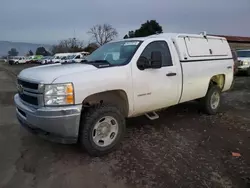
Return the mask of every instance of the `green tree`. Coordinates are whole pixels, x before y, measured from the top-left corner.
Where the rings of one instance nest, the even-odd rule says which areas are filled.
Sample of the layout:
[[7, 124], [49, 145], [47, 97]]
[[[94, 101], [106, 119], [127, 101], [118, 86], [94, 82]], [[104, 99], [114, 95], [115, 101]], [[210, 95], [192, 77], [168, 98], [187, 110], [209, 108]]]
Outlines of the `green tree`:
[[47, 56], [51, 54], [43, 47], [38, 47], [36, 50], [36, 55], [40, 55]]
[[155, 20], [147, 20], [146, 22], [142, 24], [140, 28], [134, 31], [129, 31], [127, 35], [124, 36], [125, 39], [125, 37], [129, 38], [140, 37], [144, 37], [155, 34], [162, 33], [163, 31], [162, 26], [160, 26], [160, 24]]
[[9, 52], [8, 50], [8, 55], [11, 56], [16, 56], [20, 53], [15, 49], [17, 48], [11, 48]]

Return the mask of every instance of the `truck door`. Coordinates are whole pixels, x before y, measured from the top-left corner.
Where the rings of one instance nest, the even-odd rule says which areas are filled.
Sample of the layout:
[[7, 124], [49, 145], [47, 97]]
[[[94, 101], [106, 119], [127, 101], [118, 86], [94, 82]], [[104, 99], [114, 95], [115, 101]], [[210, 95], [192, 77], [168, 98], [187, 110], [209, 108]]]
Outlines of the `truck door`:
[[81, 60], [81, 56], [79, 55], [77, 55], [74, 59], [75, 62], [80, 62]]
[[161, 40], [157, 41], [153, 41], [148, 43], [142, 52], [140, 56], [146, 57], [150, 61], [152, 51], [160, 51], [162, 55], [162, 67], [158, 69], [152, 69], [152, 68], [141, 70], [136, 65], [133, 70], [134, 94], [135, 103], [134, 101], [134, 109], [137, 113], [141, 113], [147, 111], [151, 111], [162, 108], [177, 104], [180, 96], [180, 90], [182, 78], [181, 71], [180, 67], [175, 64], [172, 58], [171, 52], [170, 52], [168, 44], [165, 40]]

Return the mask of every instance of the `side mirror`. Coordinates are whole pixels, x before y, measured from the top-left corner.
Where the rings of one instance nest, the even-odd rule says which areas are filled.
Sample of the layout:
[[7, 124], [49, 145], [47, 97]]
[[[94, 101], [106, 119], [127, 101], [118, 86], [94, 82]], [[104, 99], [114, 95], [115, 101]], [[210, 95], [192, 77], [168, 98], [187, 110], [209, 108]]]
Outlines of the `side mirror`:
[[144, 70], [151, 67], [150, 65], [150, 61], [145, 57], [142, 56], [138, 59], [137, 64], [137, 65], [140, 70]]
[[149, 67], [156, 69], [161, 68], [162, 66], [162, 53], [159, 51], [154, 51], [152, 52], [151, 53], [151, 66]]

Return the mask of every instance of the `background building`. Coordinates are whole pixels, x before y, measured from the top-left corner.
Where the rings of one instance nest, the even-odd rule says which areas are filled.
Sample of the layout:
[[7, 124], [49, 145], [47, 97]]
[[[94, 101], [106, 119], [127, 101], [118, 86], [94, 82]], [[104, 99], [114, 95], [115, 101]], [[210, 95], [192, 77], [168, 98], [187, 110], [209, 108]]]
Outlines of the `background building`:
[[234, 36], [218, 35], [214, 35], [216, 36], [225, 37], [229, 43], [231, 48], [234, 49], [250, 49], [250, 37], [246, 37]]

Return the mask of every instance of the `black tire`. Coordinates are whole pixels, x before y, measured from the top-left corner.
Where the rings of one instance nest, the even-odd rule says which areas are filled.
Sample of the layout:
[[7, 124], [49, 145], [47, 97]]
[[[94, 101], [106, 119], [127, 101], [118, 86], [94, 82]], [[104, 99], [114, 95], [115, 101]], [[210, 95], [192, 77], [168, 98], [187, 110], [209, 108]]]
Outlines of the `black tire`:
[[[221, 101], [221, 90], [219, 86], [215, 85], [210, 85], [210, 86], [207, 92], [205, 97], [204, 98], [203, 97], [201, 101], [204, 112], [210, 115], [215, 115], [218, 111], [220, 107]], [[218, 93], [219, 95], [219, 103], [216, 108], [213, 108], [211, 103], [212, 97], [212, 96], [214, 93]]]
[[[113, 105], [96, 105], [98, 106], [91, 107], [85, 112], [83, 112], [81, 120], [80, 128], [79, 133], [79, 142], [82, 147], [92, 156], [101, 156], [109, 153], [117, 148], [123, 138], [125, 131], [126, 127], [125, 123], [125, 119], [121, 112], [120, 112], [119, 108]], [[105, 116], [109, 116], [113, 117], [117, 121], [118, 127], [118, 131], [116, 137], [113, 142], [109, 145], [105, 147], [101, 147], [96, 144], [93, 140], [93, 135], [92, 137], [94, 127], [97, 122]]]

